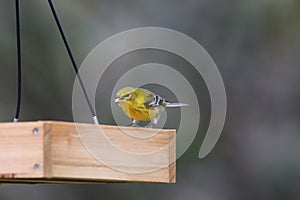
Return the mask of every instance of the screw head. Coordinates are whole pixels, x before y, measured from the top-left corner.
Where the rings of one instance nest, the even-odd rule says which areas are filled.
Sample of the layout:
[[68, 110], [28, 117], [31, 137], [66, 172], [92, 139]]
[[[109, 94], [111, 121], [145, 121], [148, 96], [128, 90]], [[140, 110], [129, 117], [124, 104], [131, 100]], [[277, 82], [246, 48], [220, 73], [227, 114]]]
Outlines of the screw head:
[[39, 128], [34, 128], [33, 130], [33, 134], [38, 135], [40, 132]]
[[41, 167], [40, 164], [35, 164], [34, 167], [35, 172], [36, 171], [40, 171]]

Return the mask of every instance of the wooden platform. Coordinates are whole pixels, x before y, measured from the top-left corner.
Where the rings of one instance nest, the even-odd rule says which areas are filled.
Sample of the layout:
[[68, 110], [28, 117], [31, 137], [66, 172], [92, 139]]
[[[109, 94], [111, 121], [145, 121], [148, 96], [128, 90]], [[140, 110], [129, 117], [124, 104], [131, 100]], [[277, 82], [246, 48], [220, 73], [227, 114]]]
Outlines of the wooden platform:
[[[159, 130], [146, 128], [124, 127], [101, 125], [68, 123], [68, 122], [40, 121], [36, 122], [0, 123], [0, 183], [7, 182], [16, 183], [20, 182], [29, 183], [43, 183], [47, 182], [56, 183], [77, 183], [120, 182], [146, 182], [169, 183], [175, 183], [176, 179], [176, 143], [175, 139], [176, 135], [176, 130]], [[99, 128], [104, 132], [104, 139], [99, 140]], [[113, 146], [115, 150], [111, 150]], [[96, 156], [99, 155], [101, 159]]]

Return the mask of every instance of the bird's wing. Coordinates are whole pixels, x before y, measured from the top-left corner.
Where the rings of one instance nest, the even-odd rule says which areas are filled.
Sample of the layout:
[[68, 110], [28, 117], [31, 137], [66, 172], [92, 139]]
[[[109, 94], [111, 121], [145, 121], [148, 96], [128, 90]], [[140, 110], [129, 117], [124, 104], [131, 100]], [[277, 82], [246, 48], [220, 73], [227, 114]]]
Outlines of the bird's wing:
[[136, 105], [139, 106], [144, 106], [148, 108], [155, 108], [160, 106], [165, 105], [165, 99], [161, 97], [160, 96], [155, 94], [148, 90], [141, 88], [139, 88], [135, 90], [136, 98]]
[[153, 95], [150, 91], [140, 88], [139, 88], [135, 90], [133, 94], [134, 103], [136, 107], [141, 109], [145, 109], [145, 107], [149, 107], [148, 105], [149, 103], [152, 99]]
[[158, 95], [153, 94], [147, 103], [148, 106], [154, 108], [152, 107], [157, 107], [161, 106], [165, 104], [165, 99], [161, 97]]

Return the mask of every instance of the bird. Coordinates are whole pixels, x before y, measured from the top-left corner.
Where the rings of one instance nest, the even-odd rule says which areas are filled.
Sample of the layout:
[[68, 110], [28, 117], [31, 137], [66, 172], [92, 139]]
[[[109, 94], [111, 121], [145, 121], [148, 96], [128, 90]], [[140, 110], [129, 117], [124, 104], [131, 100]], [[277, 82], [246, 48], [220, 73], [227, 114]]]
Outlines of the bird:
[[160, 115], [165, 108], [173, 107], [177, 107], [188, 106], [188, 104], [182, 103], [174, 103], [167, 101], [162, 97], [144, 88], [124, 87], [117, 92], [114, 102], [118, 104], [122, 109], [127, 116], [132, 119], [131, 126], [137, 126], [139, 121], [149, 121], [149, 125], [145, 126], [150, 128], [157, 124], [159, 120]]

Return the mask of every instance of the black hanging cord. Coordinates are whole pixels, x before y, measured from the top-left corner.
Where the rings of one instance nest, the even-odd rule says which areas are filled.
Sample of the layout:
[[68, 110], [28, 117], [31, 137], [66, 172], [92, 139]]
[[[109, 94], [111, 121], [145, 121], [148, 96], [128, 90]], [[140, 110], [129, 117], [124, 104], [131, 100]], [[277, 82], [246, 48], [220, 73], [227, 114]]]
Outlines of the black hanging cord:
[[96, 113], [92, 105], [90, 100], [83, 82], [81, 77], [79, 73], [78, 66], [76, 62], [70, 47], [67, 40], [64, 32], [57, 14], [54, 6], [51, 0], [48, 0], [52, 13], [54, 17], [59, 30], [64, 43], [67, 50], [72, 63], [77, 76], [79, 81], [85, 97], [89, 107], [91, 113], [95, 124], [98, 124]]
[[16, 13], [16, 23], [17, 41], [17, 56], [18, 74], [18, 88], [17, 97], [16, 110], [15, 117], [13, 121], [16, 122], [19, 120], [20, 109], [21, 103], [21, 88], [22, 90], [21, 83], [21, 39], [20, 22], [20, 17], [19, 4], [19, 0], [17, 0], [15, 1]]

